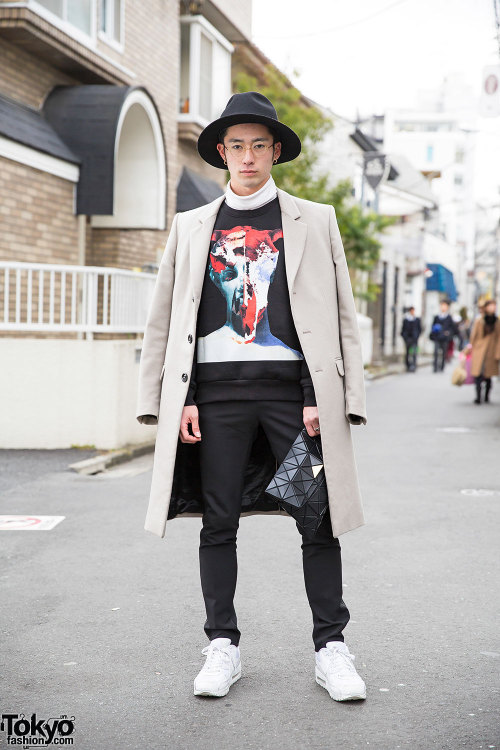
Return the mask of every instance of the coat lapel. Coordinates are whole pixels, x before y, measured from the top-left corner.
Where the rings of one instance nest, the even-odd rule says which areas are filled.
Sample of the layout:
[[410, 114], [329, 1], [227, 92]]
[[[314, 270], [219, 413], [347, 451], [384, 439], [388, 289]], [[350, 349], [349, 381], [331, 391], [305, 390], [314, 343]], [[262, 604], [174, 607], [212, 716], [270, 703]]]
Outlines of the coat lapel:
[[[278, 187], [278, 195], [282, 216], [283, 236], [285, 251], [285, 265], [289, 294], [292, 294], [295, 279], [304, 251], [307, 234], [307, 224], [298, 220], [301, 214], [296, 202], [292, 196]], [[200, 210], [195, 225], [190, 232], [189, 249], [189, 259], [191, 284], [196, 300], [200, 297], [204, 278], [209, 246], [217, 213], [225, 197], [222, 195]]]
[[278, 187], [278, 196], [282, 213], [283, 238], [285, 251], [285, 264], [289, 294], [292, 294], [296, 275], [302, 258], [305, 246], [307, 234], [307, 224], [298, 220], [301, 214], [297, 204], [293, 197], [288, 193]]
[[202, 288], [209, 247], [215, 221], [220, 206], [225, 198], [225, 193], [200, 210], [195, 225], [190, 232], [189, 247], [189, 260], [191, 284], [196, 299], [200, 298]]

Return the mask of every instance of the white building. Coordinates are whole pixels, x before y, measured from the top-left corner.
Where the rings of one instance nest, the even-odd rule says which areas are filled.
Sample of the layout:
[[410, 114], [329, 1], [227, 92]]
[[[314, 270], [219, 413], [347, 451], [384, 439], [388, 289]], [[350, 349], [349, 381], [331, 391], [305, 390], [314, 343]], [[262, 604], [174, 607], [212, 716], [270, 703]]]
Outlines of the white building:
[[383, 146], [386, 151], [404, 154], [419, 171], [432, 181], [432, 188], [439, 205], [439, 213], [432, 227], [432, 233], [454, 248], [455, 257], [447, 267], [453, 272], [458, 295], [458, 305], [472, 307], [474, 302], [474, 285], [469, 282], [470, 272], [474, 268], [477, 211], [475, 171], [476, 165], [478, 121], [476, 98], [471, 87], [465, 85], [460, 75], [449, 75], [436, 90], [420, 91], [415, 109], [398, 110], [392, 109], [386, 112], [383, 122]]
[[[334, 120], [334, 128], [326, 134], [321, 144], [318, 173], [328, 173], [331, 186], [345, 179], [350, 179], [353, 185], [352, 201], [385, 215], [398, 217], [399, 221], [378, 237], [381, 244], [379, 261], [369, 280], [379, 285], [380, 290], [376, 300], [357, 299], [358, 311], [371, 321], [372, 341], [370, 361], [402, 354], [404, 348], [400, 333], [405, 306], [415, 305], [417, 312], [425, 317], [426, 255], [434, 260], [433, 238], [426, 229], [432, 223], [437, 204], [428, 180], [401, 154], [389, 152], [386, 178], [379, 187], [377, 195], [363, 179], [363, 164], [365, 153], [382, 151], [380, 139], [369, 136], [351, 121], [326, 110], [322, 110]], [[383, 125], [383, 118], [374, 118], [370, 125]], [[449, 247], [447, 258], [452, 254]]]

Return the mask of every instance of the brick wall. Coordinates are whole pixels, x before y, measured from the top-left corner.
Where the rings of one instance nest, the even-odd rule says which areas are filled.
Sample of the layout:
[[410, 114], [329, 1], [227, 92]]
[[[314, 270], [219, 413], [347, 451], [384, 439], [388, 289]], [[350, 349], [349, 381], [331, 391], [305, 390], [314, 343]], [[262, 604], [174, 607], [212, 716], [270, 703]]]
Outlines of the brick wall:
[[[96, 50], [136, 74], [131, 78], [128, 83], [145, 87], [154, 100], [159, 112], [163, 133], [167, 167], [166, 221], [169, 228], [175, 212], [178, 173], [177, 160], [177, 122], [179, 46], [178, 0], [150, 0], [146, 3], [125, 0], [124, 53], [119, 52], [97, 37]], [[8, 210], [11, 218], [7, 231], [9, 242], [0, 239], [0, 252], [4, 258], [7, 244], [10, 252], [24, 253], [30, 236], [36, 236], [35, 257], [32, 249], [21, 259], [55, 263], [52, 253], [71, 252], [67, 249], [72, 246], [75, 259], [57, 262], [76, 262], [76, 236], [66, 231], [68, 214], [73, 214], [73, 192], [67, 194], [65, 207], [61, 207], [62, 195], [52, 195], [53, 187], [45, 190], [42, 182], [37, 201], [32, 185], [26, 195], [26, 203], [36, 203], [36, 212], [26, 211], [22, 225], [15, 227], [17, 219], [11, 211], [17, 207], [17, 197], [12, 197], [3, 207]], [[31, 54], [21, 46], [0, 38], [0, 92], [38, 109], [55, 84], [76, 85], [83, 81], [69, 77], [35, 54]], [[154, 230], [93, 230], [87, 222], [87, 263], [106, 264], [127, 268], [149, 262], [157, 262], [161, 256], [169, 232]], [[9, 191], [13, 186], [17, 195], [22, 193], [27, 180], [22, 175], [36, 173], [35, 181], [37, 185], [43, 173], [18, 164], [19, 169], [19, 189], [12, 184], [14, 176], [11, 166], [2, 176], [4, 183], [9, 182]], [[44, 221], [37, 221], [37, 211], [44, 216]], [[47, 175], [49, 185], [58, 179]], [[72, 216], [70, 222], [76, 229], [76, 217]], [[63, 33], [55, 30], [54, 35], [66, 38]], [[53, 216], [52, 206], [56, 208], [58, 216]], [[96, 19], [100, 17], [100, 0]], [[65, 184], [72, 191], [72, 184]], [[50, 241], [44, 242], [47, 234]]]
[[26, 52], [23, 48], [4, 39], [0, 39], [0, 93], [9, 96], [14, 99], [37, 109], [41, 107], [47, 95], [55, 85], [73, 85], [79, 82], [57, 70], [44, 61]]
[[218, 7], [226, 17], [230, 19], [234, 24], [243, 34], [249, 38], [251, 37], [252, 17], [252, 4], [251, 0], [213, 0], [214, 5]]
[[73, 213], [73, 195], [75, 188], [74, 183], [19, 163], [0, 157], [0, 258], [4, 260], [17, 260], [50, 263], [77, 263], [77, 218]]
[[[78, 263], [77, 228], [77, 218], [72, 212], [74, 184], [61, 178], [13, 161], [0, 157], [0, 260], [47, 263], [74, 264]], [[15, 320], [15, 294], [16, 274], [10, 271], [9, 320]], [[38, 320], [38, 275], [34, 273], [32, 283], [33, 296], [32, 313], [33, 320]], [[44, 319], [48, 321], [49, 297], [49, 279], [46, 273], [44, 289]], [[1, 337], [45, 337], [45, 333], [2, 332]], [[22, 272], [20, 287], [23, 301], [27, 299], [27, 274]], [[4, 281], [3, 276], [0, 280], [0, 306], [4, 307]], [[59, 279], [56, 279], [55, 288], [56, 299], [59, 294]], [[68, 317], [70, 308], [68, 291], [66, 310]], [[57, 334], [63, 337], [72, 337], [72, 334]]]
[[161, 259], [168, 234], [167, 232], [140, 230], [118, 230], [103, 228], [89, 228], [87, 235], [89, 239], [87, 246], [87, 256], [86, 261], [87, 265], [106, 266], [131, 269], [147, 263], [156, 263]]

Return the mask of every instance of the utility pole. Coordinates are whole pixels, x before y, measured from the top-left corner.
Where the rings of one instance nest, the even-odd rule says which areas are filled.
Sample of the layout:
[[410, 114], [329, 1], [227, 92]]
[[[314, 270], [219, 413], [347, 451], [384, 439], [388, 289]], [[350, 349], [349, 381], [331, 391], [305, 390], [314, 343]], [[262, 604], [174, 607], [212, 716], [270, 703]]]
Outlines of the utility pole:
[[499, 51], [499, 57], [500, 55], [500, 0], [493, 0], [495, 18], [496, 32], [497, 40]]

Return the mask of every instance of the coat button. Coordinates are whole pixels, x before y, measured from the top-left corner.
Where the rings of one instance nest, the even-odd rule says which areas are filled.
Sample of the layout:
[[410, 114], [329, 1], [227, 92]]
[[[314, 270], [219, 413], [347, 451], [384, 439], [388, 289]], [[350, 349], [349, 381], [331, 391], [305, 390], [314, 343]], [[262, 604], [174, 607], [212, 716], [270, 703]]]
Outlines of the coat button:
[[188, 380], [188, 376], [185, 372], [184, 374], [183, 372], [182, 377], [183, 382], [186, 382]]
[[195, 298], [193, 296], [192, 298], [192, 302], [195, 302]]
[[188, 336], [188, 342], [191, 343], [192, 343], [193, 339], [192, 335], [190, 333]]

